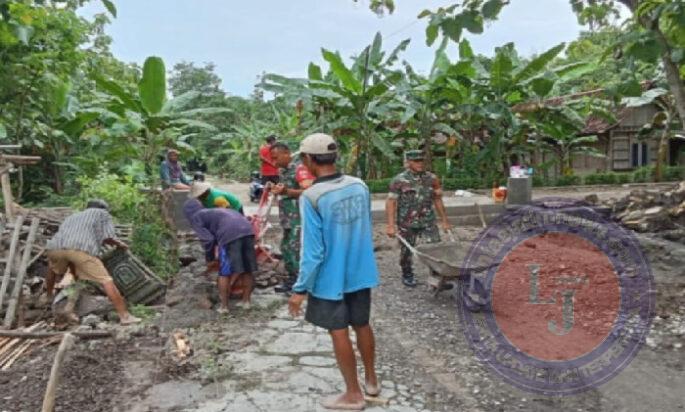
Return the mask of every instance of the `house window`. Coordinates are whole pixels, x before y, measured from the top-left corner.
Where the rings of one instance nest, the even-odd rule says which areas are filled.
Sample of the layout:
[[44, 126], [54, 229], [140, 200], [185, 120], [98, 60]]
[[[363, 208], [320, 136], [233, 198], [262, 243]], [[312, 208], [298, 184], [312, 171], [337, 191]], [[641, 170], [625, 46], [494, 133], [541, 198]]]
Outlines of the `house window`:
[[645, 166], [649, 165], [648, 146], [646, 143], [633, 143], [631, 149], [631, 164], [633, 168]]

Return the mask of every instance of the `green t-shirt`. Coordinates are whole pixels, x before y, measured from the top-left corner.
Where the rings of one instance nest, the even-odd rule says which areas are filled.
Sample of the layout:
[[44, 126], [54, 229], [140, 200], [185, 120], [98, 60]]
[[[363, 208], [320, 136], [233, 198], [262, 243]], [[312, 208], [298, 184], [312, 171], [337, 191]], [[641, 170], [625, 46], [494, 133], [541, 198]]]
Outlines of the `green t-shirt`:
[[223, 191], [215, 188], [209, 190], [209, 194], [205, 200], [204, 199], [203, 205], [207, 208], [225, 207], [228, 205], [232, 209], [238, 211], [241, 209], [242, 205], [239, 199], [234, 195], [228, 192]]

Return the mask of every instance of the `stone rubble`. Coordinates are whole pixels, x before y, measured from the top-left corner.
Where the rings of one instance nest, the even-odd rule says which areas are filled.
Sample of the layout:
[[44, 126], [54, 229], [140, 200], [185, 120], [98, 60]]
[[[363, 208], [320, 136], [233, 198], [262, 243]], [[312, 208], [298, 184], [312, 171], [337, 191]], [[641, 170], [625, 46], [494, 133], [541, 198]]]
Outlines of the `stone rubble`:
[[[631, 191], [629, 195], [620, 199], [611, 198], [600, 205], [609, 208], [614, 218], [621, 222], [626, 227], [640, 233], [654, 233], [665, 239], [674, 241], [685, 242], [685, 181], [666, 190], [652, 190], [640, 189]], [[591, 195], [586, 198], [587, 203], [597, 204], [597, 197]]]

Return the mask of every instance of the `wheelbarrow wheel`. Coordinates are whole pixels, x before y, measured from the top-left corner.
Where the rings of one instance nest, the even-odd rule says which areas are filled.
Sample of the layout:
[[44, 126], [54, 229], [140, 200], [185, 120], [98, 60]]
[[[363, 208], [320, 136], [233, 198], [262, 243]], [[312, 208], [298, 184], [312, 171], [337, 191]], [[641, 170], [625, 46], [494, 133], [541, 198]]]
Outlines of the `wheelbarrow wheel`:
[[471, 312], [480, 312], [484, 310], [488, 307], [488, 299], [484, 289], [478, 280], [473, 279], [473, 286], [470, 278], [466, 278], [458, 282], [458, 287], [455, 292], [455, 298], [460, 299], [463, 305]]

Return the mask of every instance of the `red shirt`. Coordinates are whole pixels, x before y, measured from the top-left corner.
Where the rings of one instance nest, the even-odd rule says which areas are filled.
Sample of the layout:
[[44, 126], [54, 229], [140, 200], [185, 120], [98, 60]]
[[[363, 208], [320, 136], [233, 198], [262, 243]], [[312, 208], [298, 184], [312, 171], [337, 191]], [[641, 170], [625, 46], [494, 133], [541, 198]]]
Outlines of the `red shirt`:
[[315, 178], [308, 169], [307, 167], [302, 164], [300, 164], [296, 167], [295, 178], [298, 184], [300, 184], [304, 181], [309, 180], [313, 181]]
[[271, 145], [266, 144], [261, 147], [259, 152], [261, 161], [261, 176], [278, 176], [279, 172], [278, 168], [273, 165], [273, 161], [270, 152]]

